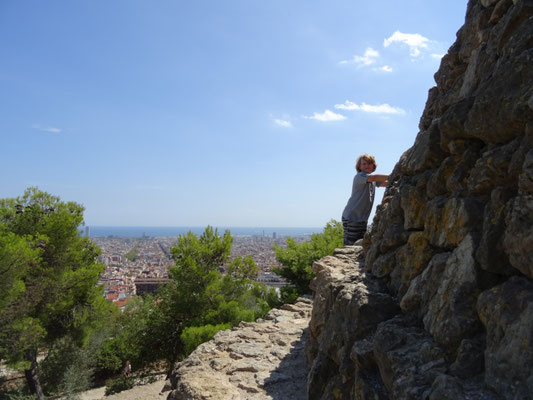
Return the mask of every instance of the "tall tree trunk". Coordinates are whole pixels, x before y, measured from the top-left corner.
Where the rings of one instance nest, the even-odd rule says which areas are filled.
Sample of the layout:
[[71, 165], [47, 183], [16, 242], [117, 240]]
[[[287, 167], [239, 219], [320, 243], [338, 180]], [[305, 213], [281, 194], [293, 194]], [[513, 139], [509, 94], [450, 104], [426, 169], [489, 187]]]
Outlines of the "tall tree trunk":
[[44, 400], [45, 398], [40, 383], [37, 373], [37, 349], [27, 349], [25, 352], [25, 360], [31, 362], [30, 368], [25, 370], [25, 375], [28, 386], [32, 394], [36, 395], [39, 400]]

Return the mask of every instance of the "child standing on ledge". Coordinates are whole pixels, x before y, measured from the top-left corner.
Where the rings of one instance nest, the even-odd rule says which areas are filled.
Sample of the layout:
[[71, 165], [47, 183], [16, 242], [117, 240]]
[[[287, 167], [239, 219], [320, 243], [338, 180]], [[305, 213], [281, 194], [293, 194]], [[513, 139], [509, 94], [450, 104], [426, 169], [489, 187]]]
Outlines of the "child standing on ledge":
[[385, 187], [388, 183], [388, 175], [379, 175], [381, 174], [370, 175], [376, 170], [377, 164], [373, 155], [363, 154], [357, 158], [356, 167], [357, 173], [353, 179], [352, 192], [347, 204], [342, 215], [342, 221], [344, 229], [344, 245], [352, 245], [358, 240], [364, 237], [367, 227], [368, 219], [373, 205], [375, 193], [375, 187]]

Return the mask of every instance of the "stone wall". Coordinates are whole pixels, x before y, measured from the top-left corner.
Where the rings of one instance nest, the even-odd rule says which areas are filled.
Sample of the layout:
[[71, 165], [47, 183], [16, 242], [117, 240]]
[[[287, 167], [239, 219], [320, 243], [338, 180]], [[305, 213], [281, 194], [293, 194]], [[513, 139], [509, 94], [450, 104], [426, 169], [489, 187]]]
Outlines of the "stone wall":
[[424, 399], [529, 399], [533, 398], [533, 0], [470, 0], [464, 24], [435, 76], [437, 86], [430, 91], [414, 145], [402, 155], [392, 174], [381, 205], [361, 247], [347, 248], [314, 264], [317, 275], [312, 285], [315, 295], [307, 354], [310, 367], [308, 387], [310, 399]]
[[271, 309], [264, 319], [253, 322], [242, 322], [237, 328], [218, 332], [213, 339], [199, 346], [183, 361], [176, 364], [164, 391], [170, 390], [167, 400], [245, 400], [280, 399], [307, 400], [306, 383], [307, 368], [305, 362], [304, 352], [312, 304], [309, 299], [301, 298], [294, 304], [287, 304], [278, 309]]

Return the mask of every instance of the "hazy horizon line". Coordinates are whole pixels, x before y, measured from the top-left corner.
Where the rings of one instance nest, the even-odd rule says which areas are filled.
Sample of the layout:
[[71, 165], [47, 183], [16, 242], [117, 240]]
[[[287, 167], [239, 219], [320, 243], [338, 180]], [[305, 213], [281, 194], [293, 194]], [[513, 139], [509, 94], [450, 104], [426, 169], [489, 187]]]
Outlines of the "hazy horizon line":
[[200, 228], [209, 226], [214, 227], [223, 227], [246, 228], [307, 228], [305, 229], [314, 228], [324, 228], [321, 226], [278, 226], [256, 225], [210, 225], [212, 224], [204, 225], [107, 225], [89, 224], [85, 224], [82, 226], [97, 227], [125, 227], [132, 228], [143, 227], [166, 228], [184, 228], [182, 227], [190, 228], [188, 227]]

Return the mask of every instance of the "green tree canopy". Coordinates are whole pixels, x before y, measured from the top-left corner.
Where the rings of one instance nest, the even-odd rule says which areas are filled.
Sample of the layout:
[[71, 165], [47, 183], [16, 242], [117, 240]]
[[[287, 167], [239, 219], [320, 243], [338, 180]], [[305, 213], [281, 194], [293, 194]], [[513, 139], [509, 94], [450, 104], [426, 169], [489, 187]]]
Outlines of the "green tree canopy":
[[292, 286], [282, 288], [282, 301], [287, 302], [292, 302], [299, 296], [310, 293], [309, 285], [314, 275], [312, 268], [313, 262], [327, 255], [332, 255], [335, 249], [343, 246], [343, 229], [342, 224], [334, 220], [330, 220], [326, 225], [322, 233], [312, 235], [309, 241], [300, 243], [296, 243], [294, 239], [288, 237], [285, 249], [275, 244], [274, 247], [277, 261], [284, 267], [273, 269], [277, 274], [285, 278]]
[[179, 237], [176, 244], [172, 249], [172, 254], [176, 264], [169, 269], [170, 282], [158, 291], [156, 300], [150, 313], [144, 337], [147, 341], [145, 346], [153, 349], [150, 355], [156, 359], [166, 359], [170, 366], [178, 359], [187, 355], [200, 340], [207, 340], [219, 329], [237, 325], [241, 320], [251, 321], [265, 314], [272, 306], [277, 304], [278, 297], [274, 289], [253, 281], [259, 270], [251, 257], [238, 258], [227, 265], [225, 274], [221, 273], [222, 266], [228, 263], [233, 239], [228, 230], [221, 236], [212, 227], [207, 227], [201, 236], [197, 236], [190, 232]]
[[90, 241], [81, 235], [79, 228], [83, 223], [83, 207], [73, 202], [63, 202], [59, 198], [30, 187], [20, 198], [0, 199], [0, 332], [0, 357], [16, 368], [24, 369], [30, 390], [40, 398], [44, 398], [36, 372], [38, 350], [51, 345], [57, 339], [67, 336], [81, 344], [102, 319], [98, 318], [109, 310], [102, 296], [102, 290], [95, 285], [104, 266], [96, 261], [100, 250]]

